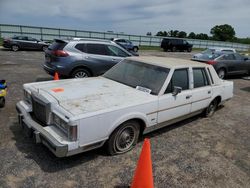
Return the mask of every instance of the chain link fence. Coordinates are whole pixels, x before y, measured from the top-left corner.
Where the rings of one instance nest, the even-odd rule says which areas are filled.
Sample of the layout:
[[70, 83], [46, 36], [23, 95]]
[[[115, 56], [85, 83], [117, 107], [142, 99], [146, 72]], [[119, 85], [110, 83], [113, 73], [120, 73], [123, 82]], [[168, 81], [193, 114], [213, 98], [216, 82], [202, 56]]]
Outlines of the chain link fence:
[[[145, 46], [160, 46], [163, 37], [154, 36], [150, 36], [132, 35], [118, 33], [108, 32], [100, 32], [90, 31], [76, 30], [64, 29], [54, 28], [38, 27], [18, 25], [0, 24], [0, 38], [11, 37], [15, 35], [24, 35], [44, 40], [52, 40], [55, 38], [70, 38], [74, 37], [85, 38], [96, 38], [101, 39], [120, 38], [127, 39], [138, 45]], [[238, 43], [226, 42], [206, 40], [192, 39], [185, 38], [189, 43], [193, 44], [194, 49], [195, 48], [221, 47], [227, 47], [234, 48], [239, 51], [250, 51], [250, 45]]]

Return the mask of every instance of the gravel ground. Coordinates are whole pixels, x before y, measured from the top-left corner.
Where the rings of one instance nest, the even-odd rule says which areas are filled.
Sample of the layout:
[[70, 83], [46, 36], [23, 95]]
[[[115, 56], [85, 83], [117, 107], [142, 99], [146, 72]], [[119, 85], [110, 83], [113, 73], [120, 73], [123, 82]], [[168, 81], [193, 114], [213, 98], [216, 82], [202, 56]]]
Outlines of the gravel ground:
[[[245, 80], [238, 77], [234, 77], [229, 79], [234, 81], [234, 97], [218, 110], [212, 118], [204, 118], [197, 116], [149, 134], [145, 136], [150, 138], [153, 166], [154, 181], [155, 187], [250, 187], [250, 80]], [[57, 158], [44, 146], [34, 144], [32, 140], [23, 136], [23, 133], [17, 122], [17, 114], [15, 108], [15, 103], [23, 98], [22, 84], [35, 81], [38, 79], [51, 78], [40, 68], [44, 58], [43, 52], [26, 51], [16, 52], [0, 49], [0, 78], [6, 79], [9, 87], [8, 91], [6, 107], [0, 110], [0, 187], [51, 187], [55, 188], [60, 187], [105, 187], [126, 186], [130, 185], [136, 165], [141, 149], [142, 141], [131, 151], [125, 154], [117, 156], [107, 156], [103, 150], [99, 149], [63, 159]], [[188, 60], [192, 54], [188, 53], [170, 53], [151, 51], [142, 51], [140, 54], [183, 58]]]

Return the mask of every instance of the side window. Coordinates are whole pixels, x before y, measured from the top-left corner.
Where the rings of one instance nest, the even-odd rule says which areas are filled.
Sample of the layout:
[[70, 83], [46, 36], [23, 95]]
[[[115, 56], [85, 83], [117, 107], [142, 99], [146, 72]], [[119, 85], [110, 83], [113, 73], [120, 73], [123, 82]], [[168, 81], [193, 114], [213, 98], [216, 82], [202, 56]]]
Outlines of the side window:
[[170, 81], [166, 90], [165, 93], [172, 93], [174, 89], [175, 86], [180, 87], [183, 89], [181, 90], [185, 90], [189, 89], [189, 84], [188, 69], [178, 69], [176, 70], [175, 70]]
[[244, 57], [238, 54], [234, 54], [236, 60], [244, 60]]
[[208, 78], [204, 68], [194, 68], [193, 71], [194, 87], [195, 88], [201, 87], [209, 85]]
[[81, 44], [78, 44], [74, 47], [77, 49], [83, 52], [86, 52], [86, 45], [83, 43], [79, 43]]
[[110, 56], [114, 56], [125, 57], [129, 56], [129, 55], [120, 49], [115, 46], [109, 45], [107, 46], [108, 50], [108, 55]]
[[91, 54], [102, 55], [108, 55], [107, 50], [105, 45], [101, 44], [88, 44], [86, 45], [87, 49], [87, 53]]

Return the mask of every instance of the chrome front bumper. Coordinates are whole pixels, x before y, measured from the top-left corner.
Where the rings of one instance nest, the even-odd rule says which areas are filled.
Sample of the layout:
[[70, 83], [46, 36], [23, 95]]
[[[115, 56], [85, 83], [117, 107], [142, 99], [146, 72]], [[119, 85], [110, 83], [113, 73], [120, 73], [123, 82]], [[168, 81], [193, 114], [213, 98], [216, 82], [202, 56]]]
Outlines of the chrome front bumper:
[[25, 102], [23, 101], [21, 101], [16, 104], [16, 108], [18, 113], [18, 117], [19, 123], [22, 127], [24, 131], [29, 137], [33, 137], [35, 141], [35, 143], [41, 143], [45, 145], [47, 147], [58, 157], [64, 157], [68, 155], [68, 146], [67, 144], [63, 144], [61, 143], [45, 130], [42, 125], [38, 124], [37, 122], [33, 120], [30, 114], [25, 107]]

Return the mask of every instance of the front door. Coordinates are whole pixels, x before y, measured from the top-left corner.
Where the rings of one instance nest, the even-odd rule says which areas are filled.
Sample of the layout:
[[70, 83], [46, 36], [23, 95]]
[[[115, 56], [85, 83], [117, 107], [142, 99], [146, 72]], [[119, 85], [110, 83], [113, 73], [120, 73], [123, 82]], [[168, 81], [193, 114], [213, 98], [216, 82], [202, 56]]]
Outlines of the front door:
[[[165, 95], [163, 95], [159, 97], [158, 110], [158, 124], [164, 123], [186, 115], [190, 113], [191, 109], [192, 91], [190, 88], [189, 77], [189, 69], [187, 68], [185, 69], [176, 69], [173, 74], [169, 84], [164, 94]], [[174, 87], [181, 87], [182, 89], [181, 93], [180, 93], [175, 96], [174, 97], [172, 93], [174, 89]]]

